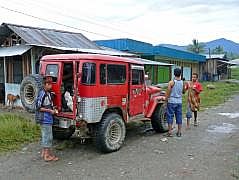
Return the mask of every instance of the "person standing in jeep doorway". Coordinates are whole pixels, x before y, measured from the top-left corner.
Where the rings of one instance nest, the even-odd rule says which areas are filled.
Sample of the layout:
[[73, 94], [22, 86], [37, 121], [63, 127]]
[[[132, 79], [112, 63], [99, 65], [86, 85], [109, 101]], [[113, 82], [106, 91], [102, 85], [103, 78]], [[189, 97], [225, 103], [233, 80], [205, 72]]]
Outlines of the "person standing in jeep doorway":
[[167, 114], [168, 129], [169, 127], [168, 136], [171, 137], [172, 135], [172, 127], [173, 123], [174, 115], [176, 116], [176, 124], [178, 125], [178, 129], [176, 134], [179, 138], [181, 136], [182, 122], [182, 96], [184, 89], [183, 81], [181, 79], [181, 69], [177, 68], [175, 69], [174, 70], [174, 80], [169, 81], [166, 95], [167, 105], [167, 111], [166, 116]]
[[53, 155], [51, 150], [53, 141], [52, 124], [53, 126], [53, 115], [57, 113], [57, 112], [56, 108], [54, 111], [53, 107], [53, 103], [52, 98], [50, 93], [52, 86], [52, 77], [48, 76], [47, 76], [43, 78], [43, 87], [39, 92], [37, 99], [36, 106], [36, 120], [38, 119], [39, 124], [40, 122], [41, 130], [41, 143], [42, 147], [41, 156], [45, 161], [57, 161], [58, 159], [59, 158], [54, 155]]

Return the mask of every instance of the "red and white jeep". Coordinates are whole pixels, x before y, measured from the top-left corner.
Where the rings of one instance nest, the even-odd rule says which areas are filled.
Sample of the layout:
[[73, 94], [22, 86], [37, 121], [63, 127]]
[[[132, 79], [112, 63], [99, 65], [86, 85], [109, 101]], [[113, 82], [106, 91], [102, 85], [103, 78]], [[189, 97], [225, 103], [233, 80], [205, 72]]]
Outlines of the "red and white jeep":
[[[43, 57], [40, 62], [40, 75], [31, 75], [24, 78], [21, 84], [21, 100], [24, 107], [31, 112], [35, 112], [35, 103], [36, 97], [42, 85], [42, 76], [47, 75], [55, 77], [52, 87], [54, 95], [54, 104], [57, 108], [59, 112], [54, 118], [53, 134], [55, 138], [69, 138], [75, 132], [80, 136], [92, 136], [95, 140], [97, 148], [103, 152], [110, 152], [118, 150], [122, 145], [124, 141], [126, 133], [126, 128], [125, 124], [133, 120], [150, 120], [153, 128], [156, 132], [163, 132], [167, 131], [167, 123], [165, 117], [165, 107], [164, 103], [165, 97], [161, 92], [160, 88], [152, 86], [146, 86], [144, 70], [144, 65], [134, 59], [111, 56], [90, 54], [61, 54], [57, 55], [48, 55]], [[72, 94], [73, 104], [73, 111], [66, 107], [63, 107], [63, 95], [67, 86], [71, 86], [73, 90]]]

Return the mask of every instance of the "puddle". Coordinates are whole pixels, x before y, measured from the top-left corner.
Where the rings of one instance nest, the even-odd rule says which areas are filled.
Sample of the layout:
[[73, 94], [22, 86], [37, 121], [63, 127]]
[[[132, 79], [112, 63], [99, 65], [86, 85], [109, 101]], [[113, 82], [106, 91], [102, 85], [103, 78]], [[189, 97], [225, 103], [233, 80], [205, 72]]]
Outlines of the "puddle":
[[226, 116], [230, 118], [235, 118], [239, 117], [239, 113], [218, 113], [219, 115]]
[[208, 132], [217, 133], [229, 133], [233, 132], [235, 129], [239, 129], [234, 125], [229, 123], [224, 123], [221, 125], [210, 125], [207, 130]]

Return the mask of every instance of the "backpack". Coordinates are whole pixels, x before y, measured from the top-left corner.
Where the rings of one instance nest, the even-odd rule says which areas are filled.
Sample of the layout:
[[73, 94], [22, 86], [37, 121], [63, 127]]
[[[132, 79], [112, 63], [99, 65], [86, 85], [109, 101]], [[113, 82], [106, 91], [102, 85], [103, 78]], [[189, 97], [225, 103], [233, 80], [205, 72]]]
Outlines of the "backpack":
[[[44, 118], [44, 113], [39, 111], [39, 109], [40, 107], [37, 106], [38, 96], [35, 102], [35, 109], [36, 107], [35, 116], [35, 121], [37, 124], [41, 124], [42, 119]], [[46, 95], [44, 95], [41, 106], [42, 108], [43, 103], [45, 99]]]
[[[47, 95], [46, 93], [45, 93], [42, 99], [42, 102], [40, 107], [37, 106], [38, 98], [38, 96], [35, 102], [35, 109], [36, 107], [35, 116], [35, 121], [37, 124], [41, 124], [42, 120], [44, 117], [44, 112], [40, 112], [39, 110], [42, 106], [43, 108], [43, 104]], [[52, 97], [51, 100], [52, 102]]]

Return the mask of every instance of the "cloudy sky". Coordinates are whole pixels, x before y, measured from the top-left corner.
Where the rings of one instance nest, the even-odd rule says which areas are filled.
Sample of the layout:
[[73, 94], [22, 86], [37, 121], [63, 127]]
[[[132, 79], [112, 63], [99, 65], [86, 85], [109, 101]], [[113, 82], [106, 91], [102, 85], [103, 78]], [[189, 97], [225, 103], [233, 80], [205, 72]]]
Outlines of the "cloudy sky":
[[192, 39], [196, 37], [201, 43], [219, 38], [225, 38], [239, 43], [239, 0], [148, 0], [121, 0], [117, 1], [109, 0], [36, 0], [0, 0], [0, 23], [4, 22], [32, 26], [59, 29], [80, 32], [92, 40], [123, 38], [130, 38], [154, 44], [169, 43], [171, 44], [184, 45], [190, 44]]

